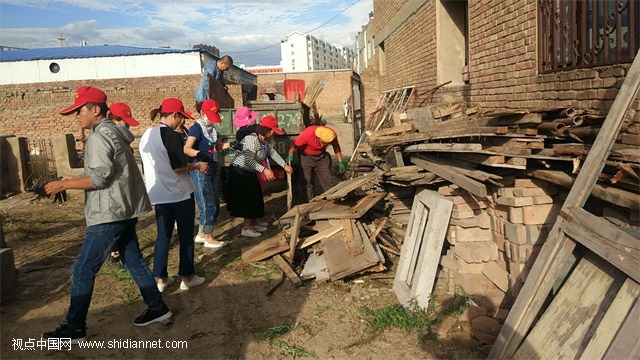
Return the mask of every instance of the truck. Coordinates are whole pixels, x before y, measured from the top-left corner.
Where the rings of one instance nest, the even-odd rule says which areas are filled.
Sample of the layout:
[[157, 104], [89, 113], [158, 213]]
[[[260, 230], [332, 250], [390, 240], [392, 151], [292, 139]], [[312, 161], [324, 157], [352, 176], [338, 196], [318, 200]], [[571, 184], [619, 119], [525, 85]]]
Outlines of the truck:
[[[269, 115], [275, 117], [278, 121], [278, 127], [285, 131], [284, 135], [274, 135], [273, 142], [273, 147], [283, 159], [287, 157], [288, 150], [293, 139], [300, 134], [306, 126], [312, 125], [312, 119], [310, 115], [310, 108], [302, 102], [297, 100], [275, 100], [271, 101], [249, 101], [244, 105], [259, 113], [257, 122], [258, 124], [262, 117]], [[235, 135], [238, 129], [237, 127], [233, 126], [232, 121], [235, 114], [235, 109], [220, 109], [221, 123], [215, 125], [218, 134], [222, 141], [226, 142], [235, 141]], [[228, 188], [227, 176], [229, 167], [234, 155], [234, 148], [219, 152], [218, 163], [220, 167], [220, 192], [223, 199], [226, 199]], [[273, 162], [271, 162], [276, 179], [281, 180], [287, 178], [283, 169]], [[298, 184], [299, 172], [297, 163], [292, 164], [294, 170], [293, 183]]]

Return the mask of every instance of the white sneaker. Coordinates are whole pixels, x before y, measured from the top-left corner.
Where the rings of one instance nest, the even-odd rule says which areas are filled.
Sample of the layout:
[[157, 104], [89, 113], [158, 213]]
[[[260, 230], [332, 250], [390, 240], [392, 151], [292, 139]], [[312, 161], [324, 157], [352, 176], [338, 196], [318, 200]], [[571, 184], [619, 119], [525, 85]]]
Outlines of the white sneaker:
[[271, 225], [267, 222], [262, 220], [257, 220], [256, 223], [256, 225], [263, 227], [267, 227]]
[[157, 283], [158, 290], [162, 293], [163, 291], [175, 282], [174, 278], [172, 277], [168, 277], [166, 282], [164, 283]]
[[206, 244], [206, 240], [205, 238], [198, 235], [196, 235], [195, 239], [195, 243], [202, 243]]
[[263, 232], [267, 230], [267, 227], [258, 225], [257, 224], [252, 226], [254, 230], [259, 232]]
[[220, 241], [216, 244], [214, 244], [207, 242], [204, 243], [204, 247], [206, 248], [215, 249], [219, 249], [229, 244], [224, 241]]
[[243, 228], [241, 232], [241, 236], [251, 237], [255, 238], [257, 237], [261, 237], [262, 235], [261, 233], [256, 231], [252, 229], [245, 229]]
[[196, 275], [193, 275], [191, 281], [185, 283], [184, 280], [181, 282], [180, 287], [181, 290], [188, 290], [191, 288], [201, 285], [205, 282], [205, 278], [204, 277], [200, 277]]

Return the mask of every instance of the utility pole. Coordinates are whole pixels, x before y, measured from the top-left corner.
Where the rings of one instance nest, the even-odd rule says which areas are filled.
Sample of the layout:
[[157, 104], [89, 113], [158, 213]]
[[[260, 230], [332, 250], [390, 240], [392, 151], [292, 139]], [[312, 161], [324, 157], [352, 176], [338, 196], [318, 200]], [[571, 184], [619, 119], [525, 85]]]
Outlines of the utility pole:
[[62, 36], [64, 34], [60, 33], [59, 32], [57, 39], [58, 40], [60, 41], [60, 47], [63, 47], [64, 46], [63, 43], [66, 39]]

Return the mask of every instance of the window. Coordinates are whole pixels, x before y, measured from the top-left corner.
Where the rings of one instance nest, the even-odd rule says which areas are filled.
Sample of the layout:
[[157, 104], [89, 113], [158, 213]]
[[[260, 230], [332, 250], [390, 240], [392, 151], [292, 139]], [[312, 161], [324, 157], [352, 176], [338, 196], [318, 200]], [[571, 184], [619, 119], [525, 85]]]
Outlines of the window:
[[550, 72], [618, 63], [632, 62], [637, 51], [640, 46], [640, 4], [635, 0], [597, 0], [583, 1], [561, 0], [540, 0], [538, 8], [538, 30], [539, 68], [540, 72]]

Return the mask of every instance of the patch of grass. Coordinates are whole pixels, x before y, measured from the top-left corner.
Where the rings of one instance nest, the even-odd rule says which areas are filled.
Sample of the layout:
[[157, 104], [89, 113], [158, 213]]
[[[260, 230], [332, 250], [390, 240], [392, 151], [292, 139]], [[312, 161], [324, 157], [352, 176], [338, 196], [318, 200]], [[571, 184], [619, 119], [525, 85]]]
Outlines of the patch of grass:
[[274, 326], [266, 327], [255, 327], [250, 330], [257, 336], [262, 338], [272, 344], [274, 339], [287, 333], [291, 331], [295, 328], [297, 324], [279, 324]]
[[130, 304], [139, 300], [141, 296], [133, 279], [127, 271], [118, 263], [107, 263], [105, 269], [107, 273], [113, 276], [118, 283], [120, 287], [120, 296], [126, 304]]
[[442, 315], [453, 317], [457, 317], [461, 315], [469, 306], [469, 297], [467, 293], [460, 287], [456, 287], [456, 295], [455, 299], [444, 308], [441, 312]]
[[468, 308], [469, 297], [462, 287], [456, 287], [456, 299], [438, 312], [435, 300], [432, 296], [426, 308], [420, 307], [415, 298], [410, 300], [408, 306], [403, 306], [398, 304], [390, 305], [382, 309], [372, 310], [365, 308], [360, 308], [359, 311], [368, 317], [368, 324], [375, 330], [386, 329], [392, 327], [403, 329], [409, 333], [413, 332], [417, 333], [418, 342], [422, 345], [428, 340], [436, 340], [437, 334], [431, 332], [431, 327], [443, 316], [447, 316], [456, 317], [460, 315]]
[[275, 275], [281, 272], [281, 271], [273, 261], [258, 263], [251, 263], [243, 269], [243, 276], [247, 279], [264, 279], [269, 280]]
[[266, 333], [265, 338], [269, 343], [272, 343], [275, 338], [283, 335], [289, 332], [294, 329], [295, 325], [296, 324], [279, 324], [281, 325], [276, 325], [271, 327], [267, 329]]
[[282, 355], [291, 355], [293, 359], [304, 357], [310, 357], [317, 358], [316, 354], [312, 352], [309, 352], [295, 345], [290, 345], [284, 341], [280, 341], [275, 345], [280, 348]]
[[416, 332], [420, 343], [422, 344], [431, 328], [437, 321], [438, 315], [435, 309], [435, 302], [433, 298], [430, 299], [429, 304], [426, 309], [419, 306], [416, 299], [414, 297], [406, 307], [398, 304], [390, 305], [384, 308], [376, 310], [372, 310], [365, 308], [360, 308], [360, 311], [369, 318], [367, 321], [371, 327], [375, 330], [385, 329], [393, 327], [402, 329], [409, 333]]

